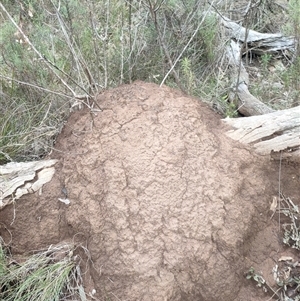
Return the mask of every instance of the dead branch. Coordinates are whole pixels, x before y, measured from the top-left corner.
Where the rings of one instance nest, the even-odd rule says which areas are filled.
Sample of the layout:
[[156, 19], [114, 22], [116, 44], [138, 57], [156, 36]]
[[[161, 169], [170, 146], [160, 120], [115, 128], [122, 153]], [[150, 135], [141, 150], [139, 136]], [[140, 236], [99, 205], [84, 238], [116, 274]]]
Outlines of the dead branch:
[[159, 4], [156, 3], [153, 5], [150, 0], [147, 1], [148, 5], [147, 6], [149, 10], [159, 39], [159, 42], [164, 53], [168, 61], [169, 66], [173, 74], [176, 83], [179, 88], [184, 92], [186, 92], [182, 85], [181, 86], [181, 82], [177, 73], [173, 67], [174, 65], [166, 45], [165, 44], [158, 24], [157, 17], [157, 12], [164, 1], [163, 1]]
[[274, 112], [268, 114], [243, 118], [228, 118], [224, 119], [225, 123], [233, 127], [234, 129], [227, 132], [227, 135], [231, 138], [242, 143], [252, 145], [258, 153], [263, 155], [270, 154], [272, 158], [277, 159], [279, 158], [279, 154], [282, 153], [284, 158], [288, 159], [295, 162], [300, 162], [300, 106], [289, 109]]
[[263, 103], [250, 93], [248, 89], [249, 81], [249, 77], [242, 61], [242, 56], [249, 52], [260, 54], [267, 53], [284, 53], [285, 56], [293, 56], [296, 48], [294, 37], [285, 37], [281, 34], [274, 34], [260, 33], [253, 30], [250, 30], [225, 17], [219, 13], [214, 15], [218, 18], [220, 25], [224, 28], [225, 35], [230, 40], [230, 44], [225, 49], [225, 55], [228, 61], [231, 80], [231, 93], [229, 93], [229, 101], [236, 104], [240, 113], [245, 116], [250, 116], [267, 114], [275, 111]]

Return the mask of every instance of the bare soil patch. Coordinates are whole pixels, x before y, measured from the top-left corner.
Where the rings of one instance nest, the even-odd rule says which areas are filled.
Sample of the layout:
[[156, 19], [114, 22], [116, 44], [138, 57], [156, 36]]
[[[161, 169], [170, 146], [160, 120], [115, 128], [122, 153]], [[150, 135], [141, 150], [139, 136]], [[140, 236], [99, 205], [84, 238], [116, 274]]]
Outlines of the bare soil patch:
[[[251, 149], [232, 141], [224, 135], [225, 129], [220, 117], [199, 101], [169, 88], [141, 82], [137, 82], [102, 93], [97, 100], [102, 111], [94, 114], [86, 110], [73, 113], [65, 126], [50, 157], [59, 160], [53, 180], [44, 186], [43, 193], [24, 197], [13, 206], [6, 207], [0, 213], [1, 226], [0, 233], [7, 243], [11, 240], [12, 253], [17, 255], [64, 241], [72, 240], [85, 246], [90, 251], [90, 259], [82, 251], [85, 287], [88, 292], [97, 289], [94, 297], [103, 300], [207, 300], [211, 301], [268, 300], [270, 296], [254, 289], [252, 284], [244, 279], [244, 273], [252, 266], [262, 271], [264, 276], [271, 281], [272, 267], [281, 255], [290, 252], [282, 246], [277, 223], [269, 211], [273, 196], [278, 194], [279, 184], [279, 163], [253, 154]], [[295, 202], [299, 202], [300, 183], [299, 166], [283, 164], [281, 170], [281, 191]], [[57, 199], [64, 197], [64, 187], [71, 202], [68, 206]]]

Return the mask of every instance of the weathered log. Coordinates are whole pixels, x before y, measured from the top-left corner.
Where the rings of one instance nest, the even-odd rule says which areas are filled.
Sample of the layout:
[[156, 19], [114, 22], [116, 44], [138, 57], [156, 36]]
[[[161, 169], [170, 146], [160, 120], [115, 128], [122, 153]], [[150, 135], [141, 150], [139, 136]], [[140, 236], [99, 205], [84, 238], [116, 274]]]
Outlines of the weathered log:
[[42, 188], [43, 185], [51, 180], [54, 174], [55, 170], [54, 165], [58, 160], [42, 160], [44, 161], [22, 162], [11, 162], [7, 164], [0, 167], [0, 209], [9, 204], [15, 200], [20, 198], [22, 195], [35, 192]]
[[223, 16], [219, 18], [222, 24], [226, 29], [229, 36], [239, 42], [249, 44], [243, 49], [247, 49], [252, 52], [257, 54], [272, 53], [278, 53], [278, 51], [289, 50], [292, 54], [295, 52], [295, 48], [296, 39], [292, 36], [288, 37], [284, 36], [280, 33], [272, 34], [274, 33], [260, 33], [256, 31], [252, 30], [248, 30], [244, 27], [227, 18]]
[[274, 34], [264, 33], [260, 33], [251, 29], [247, 29], [226, 17], [216, 13], [212, 13], [218, 20], [220, 27], [224, 29], [219, 31], [230, 40], [230, 44], [225, 47], [225, 55], [228, 61], [231, 80], [231, 91], [228, 96], [231, 103], [235, 103], [238, 108], [237, 110], [244, 116], [250, 116], [267, 114], [275, 111], [262, 102], [250, 93], [248, 89], [249, 83], [249, 77], [242, 61], [242, 56], [249, 52], [255, 53], [260, 55], [267, 53], [280, 55], [295, 58], [296, 48], [296, 40], [294, 36], [286, 37], [279, 33]]
[[231, 41], [230, 45], [227, 46], [226, 50], [226, 54], [231, 71], [232, 91], [229, 95], [229, 101], [236, 102], [236, 96], [238, 99], [238, 111], [245, 116], [249, 116], [260, 115], [270, 113], [275, 111], [263, 103], [251, 94], [248, 89], [249, 77], [247, 72], [241, 60], [241, 49], [240, 44], [232, 40]]
[[234, 129], [227, 132], [227, 135], [233, 139], [243, 143], [252, 145], [258, 153], [265, 155], [270, 154], [272, 158], [276, 159], [283, 158], [288, 159], [291, 161], [300, 162], [300, 106], [289, 109], [275, 112], [263, 115], [244, 118], [227, 118], [223, 121], [233, 127]]

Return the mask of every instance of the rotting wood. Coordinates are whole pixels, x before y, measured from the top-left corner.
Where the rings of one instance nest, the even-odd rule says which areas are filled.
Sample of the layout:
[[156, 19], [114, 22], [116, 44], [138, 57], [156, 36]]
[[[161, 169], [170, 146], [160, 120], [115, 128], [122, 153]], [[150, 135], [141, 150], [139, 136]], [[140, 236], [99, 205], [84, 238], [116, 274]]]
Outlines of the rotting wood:
[[281, 158], [296, 162], [300, 162], [300, 106], [289, 109], [278, 111], [263, 115], [247, 117], [248, 118], [228, 118], [224, 119], [225, 123], [233, 127], [235, 129], [227, 131], [227, 135], [231, 138], [242, 143], [252, 145], [258, 153], [263, 155], [270, 154], [273, 159], [279, 159]]
[[15, 200], [20, 198], [22, 195], [35, 192], [42, 188], [43, 185], [51, 180], [55, 172], [54, 166], [58, 160], [41, 160], [43, 161], [21, 162], [11, 162], [7, 164], [0, 167], [0, 209], [9, 204]]

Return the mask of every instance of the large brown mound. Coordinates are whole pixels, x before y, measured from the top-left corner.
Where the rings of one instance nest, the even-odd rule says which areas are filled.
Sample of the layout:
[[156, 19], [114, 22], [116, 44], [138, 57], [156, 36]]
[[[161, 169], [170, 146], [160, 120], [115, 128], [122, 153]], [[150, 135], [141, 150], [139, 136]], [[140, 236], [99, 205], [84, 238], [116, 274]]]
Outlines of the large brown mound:
[[[96, 289], [99, 300], [173, 300], [212, 301], [259, 300], [248, 293], [243, 274], [250, 265], [267, 261], [270, 269], [269, 256], [277, 255], [278, 241], [274, 235], [270, 235], [272, 227], [268, 210], [274, 194], [278, 193], [278, 173], [267, 159], [252, 155], [250, 150], [226, 138], [220, 118], [198, 101], [166, 87], [160, 88], [156, 85], [137, 82], [104, 93], [98, 97], [98, 103], [102, 110], [95, 115], [87, 111], [76, 112], [70, 118], [57, 141], [56, 149], [50, 157], [59, 159], [53, 180], [44, 187], [43, 194], [25, 197], [16, 204], [14, 223], [9, 226], [14, 214], [12, 207], [3, 209], [0, 216], [13, 236], [13, 252], [20, 253], [49, 245], [69, 238], [85, 243], [92, 257], [85, 278], [87, 290]], [[291, 167], [282, 170], [283, 187], [288, 187], [292, 197], [300, 193], [294, 187], [299, 179], [291, 176], [297, 171]], [[67, 189], [70, 205], [66, 205], [58, 201], [63, 187]]]

